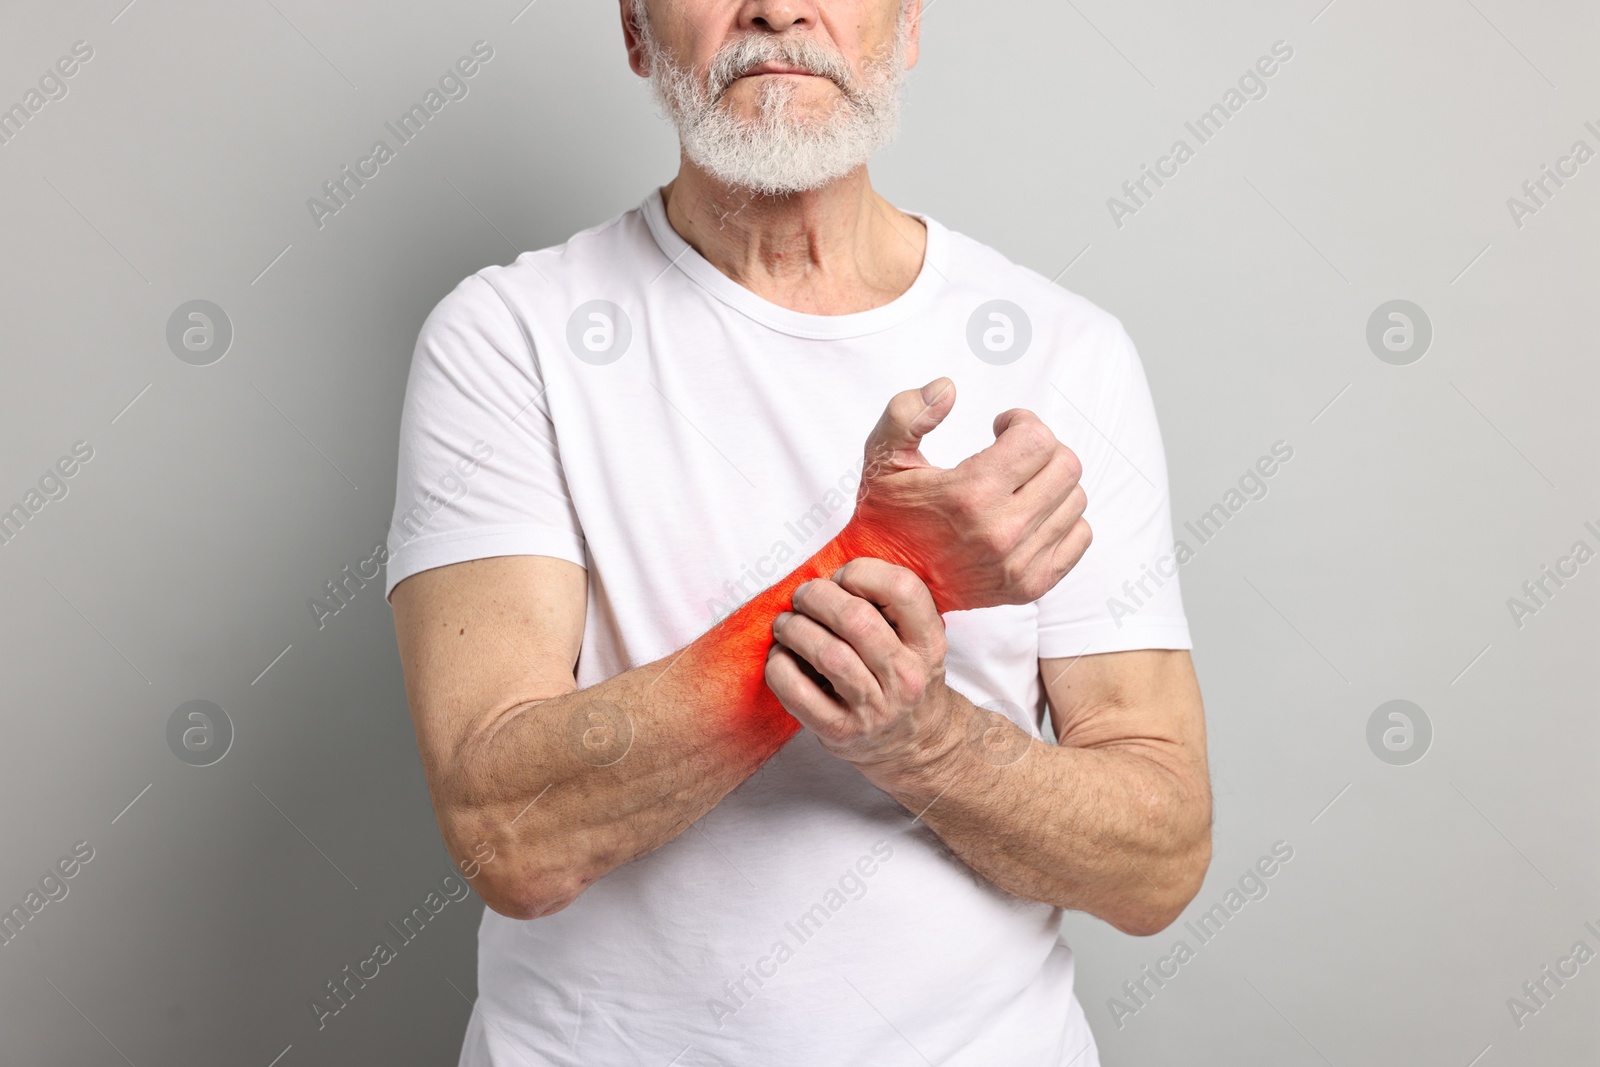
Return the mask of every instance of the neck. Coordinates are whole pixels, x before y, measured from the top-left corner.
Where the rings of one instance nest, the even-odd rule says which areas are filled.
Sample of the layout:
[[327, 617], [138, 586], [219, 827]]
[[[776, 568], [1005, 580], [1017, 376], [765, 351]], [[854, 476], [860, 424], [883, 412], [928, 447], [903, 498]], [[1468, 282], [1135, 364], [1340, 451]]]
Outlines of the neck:
[[804, 313], [835, 315], [868, 310], [893, 301], [910, 287], [920, 271], [926, 246], [926, 228], [919, 220], [898, 210], [872, 188], [864, 165], [825, 187], [781, 197], [757, 196], [723, 183], [684, 159], [677, 176], [661, 190], [669, 223], [687, 243], [728, 277], [775, 304]]

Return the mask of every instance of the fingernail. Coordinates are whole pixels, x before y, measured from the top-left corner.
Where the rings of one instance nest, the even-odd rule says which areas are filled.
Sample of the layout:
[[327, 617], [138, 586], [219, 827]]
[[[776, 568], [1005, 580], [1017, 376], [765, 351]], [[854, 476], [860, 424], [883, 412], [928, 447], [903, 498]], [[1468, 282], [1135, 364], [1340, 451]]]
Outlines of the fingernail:
[[922, 387], [920, 392], [925, 402], [930, 405], [936, 402], [948, 387], [948, 380], [942, 377]]

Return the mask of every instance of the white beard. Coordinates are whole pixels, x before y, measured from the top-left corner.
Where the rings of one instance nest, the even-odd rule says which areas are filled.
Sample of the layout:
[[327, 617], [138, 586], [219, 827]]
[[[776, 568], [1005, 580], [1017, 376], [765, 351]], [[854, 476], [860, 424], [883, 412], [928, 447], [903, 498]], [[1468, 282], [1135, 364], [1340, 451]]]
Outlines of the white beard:
[[[889, 54], [864, 63], [860, 80], [838, 54], [805, 37], [747, 35], [724, 47], [714, 58], [704, 81], [682, 68], [659, 46], [645, 21], [642, 34], [655, 97], [677, 129], [686, 158], [723, 183], [758, 195], [782, 196], [819, 188], [848, 174], [867, 161], [873, 152], [891, 141], [897, 129], [908, 39], [908, 19], [903, 10]], [[788, 79], [768, 79], [759, 86], [758, 116], [751, 121], [732, 114], [723, 93], [741, 73], [765, 61], [780, 61], [832, 79], [843, 90], [827, 117], [817, 118], [796, 113], [798, 85]]]

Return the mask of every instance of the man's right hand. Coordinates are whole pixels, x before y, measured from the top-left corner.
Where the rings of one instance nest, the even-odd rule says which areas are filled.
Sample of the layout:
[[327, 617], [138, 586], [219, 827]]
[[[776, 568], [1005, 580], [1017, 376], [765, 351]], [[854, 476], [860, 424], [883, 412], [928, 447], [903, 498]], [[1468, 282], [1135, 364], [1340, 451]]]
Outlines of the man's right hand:
[[1080, 560], [1093, 535], [1083, 516], [1087, 501], [1079, 480], [1082, 470], [1079, 460], [1033, 412], [1018, 408], [999, 413], [994, 422], [995, 443], [947, 470], [930, 465], [918, 451], [922, 438], [940, 424], [955, 404], [954, 382], [942, 377], [920, 389], [895, 394], [866, 442], [864, 467], [855, 512], [837, 539], [853, 557], [876, 557], [907, 567], [924, 579], [940, 612], [1033, 602], [1051, 589]]

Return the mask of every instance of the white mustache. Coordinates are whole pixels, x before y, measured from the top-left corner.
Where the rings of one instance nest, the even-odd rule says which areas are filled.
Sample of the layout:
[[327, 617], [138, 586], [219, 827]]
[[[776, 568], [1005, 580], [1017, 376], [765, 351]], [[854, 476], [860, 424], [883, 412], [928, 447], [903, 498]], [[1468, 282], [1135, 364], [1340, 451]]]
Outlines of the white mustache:
[[848, 96], [854, 92], [853, 76], [848, 65], [841, 56], [809, 40], [782, 40], [758, 37], [746, 37], [724, 48], [711, 62], [708, 80], [712, 98], [719, 99], [734, 82], [759, 65], [769, 62], [779, 62], [799, 68], [809, 74], [830, 79]]

